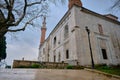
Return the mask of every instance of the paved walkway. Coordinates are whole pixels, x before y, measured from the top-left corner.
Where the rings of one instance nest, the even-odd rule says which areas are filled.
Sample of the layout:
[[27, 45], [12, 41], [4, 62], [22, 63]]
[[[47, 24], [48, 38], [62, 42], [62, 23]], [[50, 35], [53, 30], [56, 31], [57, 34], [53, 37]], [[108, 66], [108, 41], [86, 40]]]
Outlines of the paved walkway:
[[109, 78], [110, 77], [105, 76], [95, 73], [90, 72], [85, 70], [64, 70], [48, 69], [0, 69], [0, 80], [118, 80], [120, 79], [111, 78], [113, 77]]

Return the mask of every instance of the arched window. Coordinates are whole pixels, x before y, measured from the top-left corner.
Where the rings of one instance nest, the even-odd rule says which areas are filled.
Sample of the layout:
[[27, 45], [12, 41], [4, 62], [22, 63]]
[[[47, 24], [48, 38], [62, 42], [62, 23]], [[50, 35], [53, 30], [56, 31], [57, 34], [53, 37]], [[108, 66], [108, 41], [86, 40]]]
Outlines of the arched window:
[[64, 38], [67, 38], [69, 34], [69, 29], [67, 24], [64, 29]]
[[43, 54], [45, 54], [45, 48], [43, 48]]
[[66, 59], [69, 59], [69, 50], [67, 48], [66, 53]]
[[49, 63], [49, 52], [47, 55], [47, 60]]
[[54, 62], [56, 62], [56, 56], [54, 54]]
[[54, 46], [56, 45], [56, 40], [57, 40], [55, 35], [53, 42]]
[[100, 34], [103, 34], [103, 29], [101, 24], [98, 24], [98, 29]]
[[60, 51], [58, 57], [58, 62], [60, 62], [61, 58]]

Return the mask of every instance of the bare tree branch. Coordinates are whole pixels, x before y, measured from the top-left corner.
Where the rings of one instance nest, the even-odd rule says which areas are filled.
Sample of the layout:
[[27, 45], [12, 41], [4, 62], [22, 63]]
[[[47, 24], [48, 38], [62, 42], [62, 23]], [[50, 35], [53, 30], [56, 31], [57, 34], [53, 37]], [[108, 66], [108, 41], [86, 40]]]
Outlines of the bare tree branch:
[[27, 22], [25, 24], [23, 27], [24, 28], [12, 30], [9, 29], [6, 31], [11, 32], [24, 31], [29, 23], [30, 25], [33, 20], [38, 18], [39, 17], [44, 16], [42, 15], [38, 15], [34, 17]]
[[32, 6], [33, 5], [40, 4], [43, 3], [41, 2], [46, 0], [44, 0], [39, 0], [41, 1], [30, 3], [31, 4], [27, 4], [27, 6]]
[[15, 21], [15, 20], [14, 16], [12, 12], [14, 1], [15, 0], [9, 0], [9, 2], [6, 0], [5, 1], [7, 5], [6, 9], [8, 10], [8, 16], [4, 23], [10, 23]]
[[4, 1], [6, 2], [7, 6], [9, 6], [9, 2], [6, 0]]
[[112, 10], [114, 8], [120, 8], [120, 0], [116, 0], [112, 7], [111, 6]]
[[23, 13], [21, 17], [20, 16], [19, 20], [14, 23], [10, 24], [12, 23], [6, 25], [9, 26], [17, 26], [23, 19], [26, 14], [27, 7], [38, 4], [39, 4], [43, 3], [41, 2], [46, 0], [41, 0], [39, 2], [35, 2], [33, 3], [27, 4], [27, 0], [24, 0], [25, 3]]
[[2, 4], [1, 6], [0, 4], [0, 8], [2, 8], [6, 9], [6, 4]]
[[7, 25], [10, 26], [17, 26], [23, 19], [26, 13], [27, 5], [27, 0], [24, 0], [24, 7], [23, 14], [16, 23], [8, 25], [10, 24]]
[[[55, 2], [60, 1], [66, 1], [64, 0], [0, 0], [0, 10], [3, 15], [0, 14], [0, 37], [4, 36], [7, 32], [11, 32], [24, 31], [27, 26], [28, 25], [32, 25], [33, 27], [34, 22], [33, 20], [45, 14], [47, 14], [48, 10], [48, 4], [49, 6], [48, 2], [53, 2], [51, 1]], [[25, 24], [21, 29], [20, 26], [17, 25], [22, 25]], [[1, 17], [2, 19], [4, 16], [4, 20], [3, 18], [2, 21], [1, 22]]]

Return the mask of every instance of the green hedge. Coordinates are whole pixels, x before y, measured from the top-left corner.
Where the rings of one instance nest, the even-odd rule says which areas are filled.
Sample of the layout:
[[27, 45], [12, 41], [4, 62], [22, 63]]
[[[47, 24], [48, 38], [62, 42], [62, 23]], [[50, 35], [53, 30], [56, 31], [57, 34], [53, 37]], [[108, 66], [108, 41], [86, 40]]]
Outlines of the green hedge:
[[67, 64], [66, 69], [84, 69], [84, 67], [82, 66], [78, 66], [68, 65]]
[[32, 64], [31, 66], [27, 66], [21, 65], [15, 68], [42, 68], [42, 66], [38, 64]]

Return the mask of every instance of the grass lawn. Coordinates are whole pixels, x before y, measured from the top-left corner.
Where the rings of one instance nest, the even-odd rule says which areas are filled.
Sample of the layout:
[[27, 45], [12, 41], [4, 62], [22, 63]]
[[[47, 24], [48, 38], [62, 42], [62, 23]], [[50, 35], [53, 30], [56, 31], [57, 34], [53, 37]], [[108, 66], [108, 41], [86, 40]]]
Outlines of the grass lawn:
[[120, 77], [120, 67], [115, 68], [115, 67], [102, 66], [100, 67], [95, 68], [100, 71], [112, 74], [117, 75], [119, 75]]

